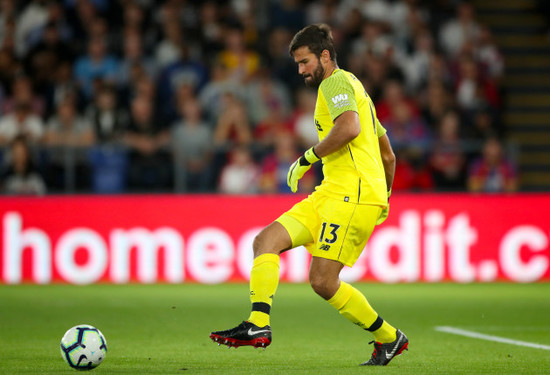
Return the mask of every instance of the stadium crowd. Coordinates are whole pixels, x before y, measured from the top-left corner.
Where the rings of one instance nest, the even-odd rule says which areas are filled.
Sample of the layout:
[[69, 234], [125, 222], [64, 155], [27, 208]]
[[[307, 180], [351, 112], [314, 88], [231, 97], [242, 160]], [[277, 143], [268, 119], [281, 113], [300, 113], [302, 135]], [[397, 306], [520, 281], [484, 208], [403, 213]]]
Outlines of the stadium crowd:
[[[512, 191], [517, 189], [516, 170], [503, 152], [500, 83], [504, 69], [503, 59], [493, 40], [491, 30], [476, 21], [475, 10], [469, 3], [456, 1], [386, 0], [233, 0], [229, 1], [143, 0], [0, 0], [0, 141], [2, 165], [1, 189], [4, 194], [159, 192], [218, 192], [236, 194], [289, 192], [285, 179], [289, 165], [318, 139], [312, 117], [317, 93], [305, 87], [287, 48], [293, 34], [307, 24], [325, 22], [333, 27], [339, 66], [352, 72], [360, 79], [375, 103], [379, 120], [386, 127], [398, 158], [393, 191]], [[322, 178], [318, 168], [299, 187], [307, 192]]]

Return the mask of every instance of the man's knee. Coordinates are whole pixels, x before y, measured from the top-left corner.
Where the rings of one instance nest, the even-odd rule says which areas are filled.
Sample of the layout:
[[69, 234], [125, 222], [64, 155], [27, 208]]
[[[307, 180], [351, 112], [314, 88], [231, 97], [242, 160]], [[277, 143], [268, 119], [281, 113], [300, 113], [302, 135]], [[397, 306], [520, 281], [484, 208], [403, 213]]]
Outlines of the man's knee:
[[339, 275], [343, 267], [343, 264], [333, 260], [326, 259], [315, 257], [313, 257], [312, 263], [310, 269], [309, 278], [311, 286], [316, 293], [325, 299], [328, 300], [333, 297], [340, 287]]
[[265, 247], [264, 245], [265, 241], [263, 231], [254, 237], [253, 246], [254, 257], [256, 257], [261, 254], [265, 252]]
[[310, 284], [312, 288], [318, 295], [327, 300], [331, 298], [335, 294], [338, 289], [339, 281], [337, 280], [332, 280], [325, 277], [320, 276], [316, 276], [310, 275]]
[[279, 222], [275, 222], [264, 228], [254, 239], [253, 244], [254, 258], [265, 253], [270, 253], [279, 254], [291, 248], [292, 246], [292, 242], [288, 233], [284, 227]]

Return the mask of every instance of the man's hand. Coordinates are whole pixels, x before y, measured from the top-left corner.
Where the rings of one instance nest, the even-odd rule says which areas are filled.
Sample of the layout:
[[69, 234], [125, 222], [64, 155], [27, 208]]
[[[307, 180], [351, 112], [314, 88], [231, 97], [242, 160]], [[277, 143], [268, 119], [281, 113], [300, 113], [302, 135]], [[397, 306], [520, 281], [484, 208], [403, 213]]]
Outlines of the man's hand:
[[313, 164], [321, 159], [314, 153], [313, 147], [306, 151], [303, 155], [292, 164], [289, 170], [287, 177], [287, 183], [293, 193], [297, 191], [298, 180], [302, 178], [306, 172], [310, 169], [312, 163]]
[[383, 209], [376, 223], [376, 225], [379, 225], [383, 223], [387, 218], [389, 214], [389, 199], [391, 195], [391, 189], [387, 192], [388, 202], [386, 208]]

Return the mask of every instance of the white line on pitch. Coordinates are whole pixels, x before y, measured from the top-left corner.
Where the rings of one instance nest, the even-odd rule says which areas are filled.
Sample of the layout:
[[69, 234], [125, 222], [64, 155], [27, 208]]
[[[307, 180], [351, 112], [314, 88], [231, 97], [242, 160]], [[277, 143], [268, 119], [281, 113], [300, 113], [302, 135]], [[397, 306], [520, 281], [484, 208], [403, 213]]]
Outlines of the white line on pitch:
[[435, 330], [448, 333], [469, 337], [485, 340], [504, 343], [520, 346], [530, 347], [533, 348], [546, 350], [550, 350], [550, 346], [528, 342], [516, 340], [490, 335], [483, 334], [458, 328], [447, 326], [436, 326]]

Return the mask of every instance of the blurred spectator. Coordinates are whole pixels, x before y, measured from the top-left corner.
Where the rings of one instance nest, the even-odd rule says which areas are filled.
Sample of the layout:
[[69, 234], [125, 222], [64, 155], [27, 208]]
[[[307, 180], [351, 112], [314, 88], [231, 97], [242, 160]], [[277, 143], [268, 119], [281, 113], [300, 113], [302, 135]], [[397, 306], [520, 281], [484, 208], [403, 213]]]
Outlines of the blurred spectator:
[[441, 120], [446, 113], [453, 108], [452, 96], [442, 82], [438, 80], [433, 80], [429, 82], [422, 103], [421, 114], [432, 131], [436, 130]]
[[5, 17], [0, 37], [0, 48], [4, 50], [9, 52], [15, 59], [15, 37], [16, 23], [14, 17]]
[[[291, 133], [286, 131], [280, 131], [274, 138], [274, 151], [265, 158], [262, 164], [261, 169], [260, 188], [263, 193], [290, 193], [291, 191], [287, 184], [287, 177], [288, 171], [293, 162], [300, 156], [296, 149], [295, 139]], [[311, 192], [317, 183], [312, 169], [300, 180], [299, 190], [302, 192]]]
[[[71, 87], [72, 92], [76, 87], [72, 75], [72, 62], [74, 58], [74, 52], [71, 45], [61, 35], [61, 30], [62, 26], [54, 22], [50, 22], [44, 27], [42, 38], [31, 50], [25, 59], [25, 64], [26, 68], [33, 80], [34, 86], [38, 93], [43, 95], [45, 102], [45, 111], [42, 113], [45, 118], [49, 117], [55, 110], [60, 98], [56, 86], [62, 86]], [[68, 69], [68, 73], [64, 77], [62, 69]]]
[[[21, 66], [15, 58], [12, 52], [7, 48], [2, 48], [0, 51], [0, 87], [4, 92], [8, 88], [12, 86], [12, 83], [17, 74], [21, 69]], [[0, 106], [0, 115], [3, 111], [2, 106]]]
[[[349, 9], [347, 14], [338, 14], [338, 2], [334, 0], [326, 0], [322, 3], [324, 8], [323, 14], [319, 17], [330, 17], [331, 19], [338, 18], [338, 34], [337, 38], [339, 41], [336, 46], [336, 51], [338, 62], [341, 66], [348, 67], [348, 52], [351, 51], [352, 45], [361, 35], [362, 27], [365, 21], [360, 11], [356, 8]], [[315, 2], [310, 5], [314, 7], [319, 3]], [[327, 21], [323, 23], [331, 24], [331, 21]], [[354, 71], [356, 75], [360, 75], [358, 71]]]
[[[338, 1], [332, 0], [321, 0], [319, 1], [310, 2], [307, 6], [306, 11], [306, 24], [326, 23], [329, 24], [339, 15], [338, 10]], [[352, 23], [351, 20], [357, 20], [357, 18], [351, 17], [349, 15], [355, 14], [361, 17], [361, 13], [355, 8], [351, 8], [349, 12], [341, 17], [346, 19], [347, 22]], [[337, 23], [340, 24], [345, 28], [348, 26], [345, 22], [343, 25], [340, 18]]]
[[68, 0], [74, 3], [70, 4], [67, 10], [67, 19], [74, 34], [75, 40], [78, 44], [80, 48], [85, 49], [85, 44], [92, 35], [92, 25], [97, 19], [100, 12], [95, 6], [91, 0]]
[[56, 68], [54, 75], [51, 78], [50, 86], [47, 90], [46, 98], [47, 102], [47, 112], [50, 116], [60, 103], [68, 98], [70, 98], [76, 103], [79, 110], [84, 107], [84, 102], [77, 85], [73, 78], [73, 68], [71, 63], [67, 62], [61, 62]]
[[33, 0], [27, 4], [19, 16], [16, 23], [15, 43], [16, 53], [18, 57], [22, 58], [29, 50], [32, 46], [29, 40], [30, 35], [35, 29], [42, 28], [46, 23], [48, 19], [48, 2], [45, 0]]
[[156, 87], [155, 83], [151, 78], [144, 74], [136, 77], [136, 81], [132, 83], [134, 84], [133, 91], [130, 96], [131, 100], [135, 98], [142, 98], [146, 99], [151, 102], [153, 106], [157, 105], [155, 100], [157, 96], [156, 93]]
[[178, 20], [170, 20], [172, 21], [167, 21], [162, 24], [163, 30], [163, 38], [157, 45], [155, 52], [155, 58], [157, 66], [161, 69], [177, 61], [180, 57], [180, 47], [184, 42], [182, 35], [182, 31], [179, 24]]
[[272, 149], [275, 144], [277, 135], [282, 132], [291, 132], [291, 126], [287, 119], [283, 114], [281, 108], [275, 107], [270, 109], [270, 113], [254, 127], [253, 135], [255, 145], [260, 147], [262, 153]]
[[349, 65], [349, 69], [354, 72], [361, 80], [368, 94], [376, 105], [383, 97], [384, 88], [387, 80], [391, 77], [393, 79], [399, 75], [394, 66], [388, 63], [384, 58], [372, 56], [368, 56], [366, 59], [354, 56], [350, 56]]
[[[85, 118], [80, 116], [77, 111], [74, 102], [69, 99], [60, 103], [57, 109], [57, 114], [53, 116], [48, 122], [44, 138], [44, 145], [49, 146], [48, 153], [48, 178], [50, 186], [61, 189], [68, 184], [74, 186], [67, 186], [72, 188], [87, 189], [90, 185], [90, 169], [88, 163], [88, 148], [92, 146], [95, 142], [95, 137], [91, 123]], [[67, 174], [74, 171], [72, 182]]]
[[114, 51], [121, 44], [120, 39], [120, 35], [117, 33], [111, 33], [111, 30], [109, 29], [109, 25], [104, 17], [100, 16], [96, 16], [89, 21], [87, 27], [88, 41], [95, 39], [104, 40], [106, 47], [107, 51]]
[[272, 77], [280, 82], [284, 82], [291, 91], [298, 89], [303, 87], [303, 78], [298, 74], [298, 70], [295, 63], [288, 53], [288, 47], [293, 35], [287, 30], [283, 28], [276, 28], [270, 32], [268, 42], [265, 48], [265, 63], [270, 72]]
[[59, 39], [65, 42], [69, 41], [74, 36], [68, 23], [64, 6], [58, 1], [51, 1], [47, 0], [47, 10], [48, 12], [47, 21], [39, 27], [35, 28], [28, 38], [32, 49], [45, 38], [49, 39], [51, 37], [45, 37], [46, 29], [52, 26], [54, 26], [59, 35]]
[[174, 121], [178, 113], [176, 94], [178, 90], [184, 85], [188, 85], [194, 96], [206, 84], [208, 76], [206, 68], [202, 63], [191, 58], [186, 43], [180, 46], [180, 53], [179, 58], [164, 68], [160, 73], [158, 81], [158, 93], [160, 108], [160, 114], [164, 121], [170, 122]]
[[479, 36], [477, 43], [474, 47], [474, 54], [476, 61], [480, 62], [488, 78], [498, 81], [502, 76], [504, 72], [504, 60], [502, 55], [495, 42], [494, 42], [492, 33], [489, 27], [485, 26], [481, 26]]
[[123, 89], [127, 89], [131, 84], [131, 82], [135, 81], [141, 73], [141, 75], [145, 74], [151, 78], [155, 79], [157, 71], [157, 67], [154, 60], [146, 55], [143, 46], [142, 37], [137, 29], [127, 28], [124, 33], [123, 46], [123, 55], [119, 65], [118, 64], [117, 83]]
[[394, 150], [396, 154], [396, 166], [394, 180], [392, 187], [392, 191], [423, 191], [432, 190], [434, 187], [434, 183], [432, 175], [426, 166], [422, 158], [414, 153], [414, 151], [396, 148]]
[[439, 31], [439, 35], [440, 43], [447, 55], [454, 58], [458, 55], [466, 42], [475, 42], [479, 36], [480, 32], [480, 26], [476, 21], [473, 6], [467, 2], [461, 2], [456, 9], [456, 16], [443, 25]]
[[228, 95], [232, 95], [237, 98], [245, 98], [245, 91], [244, 87], [233, 82], [229, 78], [228, 68], [219, 62], [214, 62], [214, 63], [211, 69], [211, 79], [204, 87], [199, 94], [199, 98], [201, 105], [209, 120], [216, 121], [224, 109], [224, 98]]
[[91, 99], [93, 95], [95, 80], [101, 80], [111, 82], [115, 82], [118, 69], [118, 61], [107, 53], [106, 41], [101, 38], [92, 38], [88, 44], [88, 53], [77, 59], [74, 69], [74, 75], [86, 99]]
[[37, 116], [31, 112], [31, 105], [27, 102], [17, 102], [12, 112], [0, 118], [0, 146], [4, 146], [12, 142], [17, 136], [22, 135], [26, 137], [29, 143], [34, 144], [38, 143], [41, 139], [44, 133], [44, 124], [40, 117]]
[[219, 53], [218, 58], [221, 64], [223, 64], [228, 70], [228, 74], [232, 80], [242, 83], [247, 82], [258, 70], [260, 61], [258, 53], [250, 49], [245, 43], [243, 28], [239, 25], [228, 25], [224, 32], [224, 49]]
[[151, 27], [152, 10], [151, 4], [146, 5], [147, 1], [139, 1], [135, 2], [131, 1], [126, 1], [124, 2], [120, 2], [122, 7], [122, 20], [119, 21], [122, 27], [122, 37], [126, 38], [127, 34], [139, 34], [140, 40], [140, 47], [149, 60], [153, 60], [153, 57], [145, 53], [148, 51], [152, 51], [158, 38], [158, 33], [156, 28]]
[[85, 118], [80, 116], [72, 100], [65, 100], [58, 105], [57, 114], [50, 119], [47, 124], [44, 140], [46, 145], [72, 147], [84, 147], [91, 146], [95, 141], [95, 136], [90, 122]]
[[[367, 20], [371, 20], [379, 22], [385, 26], [389, 24], [390, 20], [391, 12], [391, 4], [384, 0], [360, 0], [356, 6], [357, 6]], [[355, 1], [347, 0], [348, 3], [355, 3]]]
[[304, 87], [297, 92], [296, 97], [297, 97], [296, 102], [297, 102], [296, 109], [291, 118], [291, 126], [297, 138], [299, 147], [305, 150], [313, 146], [319, 142], [319, 138], [317, 130], [314, 124], [314, 114], [317, 96], [316, 92], [306, 87]]
[[517, 190], [518, 185], [516, 170], [507, 158], [504, 156], [502, 146], [498, 139], [494, 138], [490, 138], [485, 143], [483, 147], [482, 156], [472, 162], [469, 169], [468, 184], [468, 190], [472, 192], [487, 192], [491, 193], [502, 192], [513, 192]]
[[7, 36], [10, 32], [10, 27], [15, 26], [14, 20], [16, 7], [15, 6], [15, 0], [2, 0], [0, 3], [0, 48], [3, 47], [4, 41]]
[[434, 44], [433, 39], [430, 33], [426, 28], [414, 37], [414, 47], [413, 52], [399, 61], [400, 66], [406, 78], [406, 88], [409, 93], [415, 93], [421, 86], [425, 85], [428, 80], [430, 63], [430, 59], [434, 51]]
[[485, 79], [481, 76], [477, 65], [474, 59], [464, 55], [459, 61], [459, 76], [456, 85], [456, 91], [457, 103], [460, 108], [465, 111], [471, 113], [480, 108], [487, 106], [494, 108], [498, 108], [500, 103], [499, 95], [495, 85], [491, 80]]
[[384, 123], [388, 134], [393, 144], [397, 147], [404, 147], [417, 149], [422, 151], [426, 151], [431, 141], [431, 134], [424, 121], [421, 117], [412, 113], [410, 107], [404, 102], [399, 102], [394, 105], [392, 111], [393, 113], [391, 118]]
[[364, 58], [370, 55], [382, 58], [388, 58], [391, 49], [393, 48], [390, 40], [384, 33], [382, 24], [373, 20], [368, 21], [363, 23], [360, 37], [355, 40], [352, 45], [352, 53], [360, 58]]
[[455, 112], [449, 111], [442, 117], [434, 144], [431, 151], [430, 165], [431, 165], [435, 187], [439, 190], [448, 191], [450, 190], [455, 191], [464, 190], [466, 181], [465, 155], [462, 146], [459, 133], [460, 123], [459, 115]]
[[469, 128], [465, 134], [467, 138], [482, 140], [501, 135], [502, 131], [497, 125], [494, 112], [488, 108], [482, 108], [475, 112], [473, 119], [473, 125]]
[[29, 76], [19, 75], [14, 78], [11, 89], [12, 89], [12, 95], [3, 101], [1, 108], [2, 113], [8, 113], [13, 111], [18, 104], [23, 103], [28, 106], [32, 114], [43, 117], [45, 110], [45, 103], [43, 98], [39, 95], [35, 95], [32, 84], [34, 84]]
[[444, 55], [439, 52], [435, 51], [430, 57], [428, 75], [427, 82], [438, 81], [442, 82], [446, 86], [451, 86], [453, 82], [450, 70]]
[[170, 138], [176, 172], [175, 174], [176, 178], [181, 177], [181, 181], [175, 181], [183, 190], [187, 191], [198, 192], [210, 190], [212, 171], [210, 164], [212, 159], [213, 136], [210, 126], [202, 120], [200, 104], [197, 99], [187, 100], [180, 104], [181, 115], [182, 119], [172, 126]]
[[129, 2], [122, 2], [123, 11], [122, 20], [124, 26], [134, 29], [145, 29], [146, 25], [146, 20], [147, 18], [145, 14], [146, 10], [139, 1], [133, 2], [127, 1]]
[[34, 166], [29, 146], [24, 136], [19, 135], [12, 140], [10, 146], [10, 153], [8, 157], [9, 163], [4, 169], [1, 175], [1, 189], [4, 194], [15, 195], [42, 195], [46, 193], [46, 186], [44, 181]]
[[40, 38], [37, 42], [25, 57], [27, 69], [30, 71], [36, 83], [47, 82], [54, 74], [55, 68], [62, 62], [68, 61], [72, 62], [74, 58], [74, 54], [70, 45], [62, 35], [62, 26], [54, 22], [49, 22], [40, 33]]
[[246, 146], [238, 146], [231, 151], [228, 164], [223, 167], [219, 183], [218, 189], [221, 193], [230, 194], [252, 194], [258, 192], [258, 188], [260, 174], [260, 170], [253, 160], [250, 152]]
[[167, 150], [169, 132], [154, 120], [154, 109], [151, 101], [146, 98], [137, 96], [131, 103], [131, 117], [129, 126], [124, 137], [124, 141], [129, 149], [129, 163], [128, 183], [130, 188], [136, 191], [153, 190], [161, 190], [169, 188], [172, 182], [172, 160]]
[[86, 116], [93, 126], [95, 138], [101, 143], [107, 143], [120, 141], [124, 132], [125, 132], [129, 121], [127, 112], [118, 106], [115, 89], [108, 85], [103, 85], [95, 94], [94, 101], [86, 111]]
[[[141, 0], [142, 3], [149, 3], [149, 6], [153, 6], [160, 9], [156, 16], [156, 22], [160, 24], [177, 20], [181, 24], [183, 31], [186, 31], [197, 27], [198, 19], [197, 8], [200, 2], [191, 2], [176, 0], [169, 0], [164, 2], [164, 4], [159, 7], [156, 3], [156, 1], [150, 0]], [[218, 1], [218, 7], [223, 7], [225, 2], [219, 3]]]
[[261, 23], [258, 16], [258, 9], [256, 8], [263, 6], [257, 4], [258, 2], [251, 0], [239, 0], [230, 2], [231, 11], [234, 15], [234, 17], [242, 27], [244, 41], [246, 45], [256, 49], [259, 38], [259, 23]]
[[407, 49], [412, 47], [411, 45], [417, 43], [417, 38], [427, 29], [430, 16], [426, 8], [422, 6], [421, 2], [417, 0], [397, 0], [391, 6], [391, 10], [389, 14], [389, 20], [391, 24], [392, 33], [396, 43], [402, 49]]
[[248, 109], [248, 115], [254, 125], [266, 120], [273, 112], [277, 112], [281, 117], [286, 118], [290, 111], [290, 93], [283, 83], [270, 78], [267, 74], [260, 74], [258, 77], [246, 85], [247, 93], [247, 97], [246, 101]]
[[85, 3], [91, 7], [101, 12], [106, 12], [109, 8], [109, 0], [83, 0], [85, 1], [79, 0], [64, 0], [64, 2], [68, 5], [66, 6], [72, 7], [77, 6], [82, 3]]
[[420, 111], [416, 102], [411, 98], [406, 95], [403, 89], [402, 83], [395, 79], [387, 80], [384, 85], [383, 98], [376, 103], [376, 114], [381, 123], [384, 123], [388, 121], [394, 121], [396, 115], [395, 112], [399, 105], [402, 104], [407, 107], [411, 116], [415, 117], [419, 115]]
[[[125, 109], [131, 107], [131, 103], [136, 97], [141, 97], [150, 101], [155, 109], [155, 117], [160, 114], [158, 110], [159, 102], [162, 103], [157, 94], [157, 87], [153, 79], [149, 77], [140, 65], [133, 67], [131, 74], [131, 79], [128, 86], [121, 90], [117, 90], [119, 106]], [[164, 118], [157, 119], [163, 123], [167, 123]], [[102, 84], [98, 85], [99, 86], [104, 85]], [[108, 86], [112, 86], [110, 83]]]
[[296, 32], [305, 25], [305, 12], [301, 5], [302, 5], [300, 0], [283, 0], [279, 1], [271, 1], [269, 10], [270, 28], [282, 27], [288, 29], [293, 33]]
[[233, 144], [242, 145], [249, 144], [252, 140], [252, 133], [248, 118], [246, 114], [246, 110], [242, 102], [231, 93], [225, 93], [223, 97], [223, 110], [219, 117], [214, 133], [214, 143], [219, 147], [226, 147]]
[[223, 48], [223, 41], [224, 29], [222, 26], [220, 21], [221, 17], [218, 7], [215, 1], [206, 1], [201, 3], [199, 11], [200, 17], [199, 30], [200, 40], [200, 44], [202, 47], [204, 57], [209, 60], [214, 58], [216, 53]]

